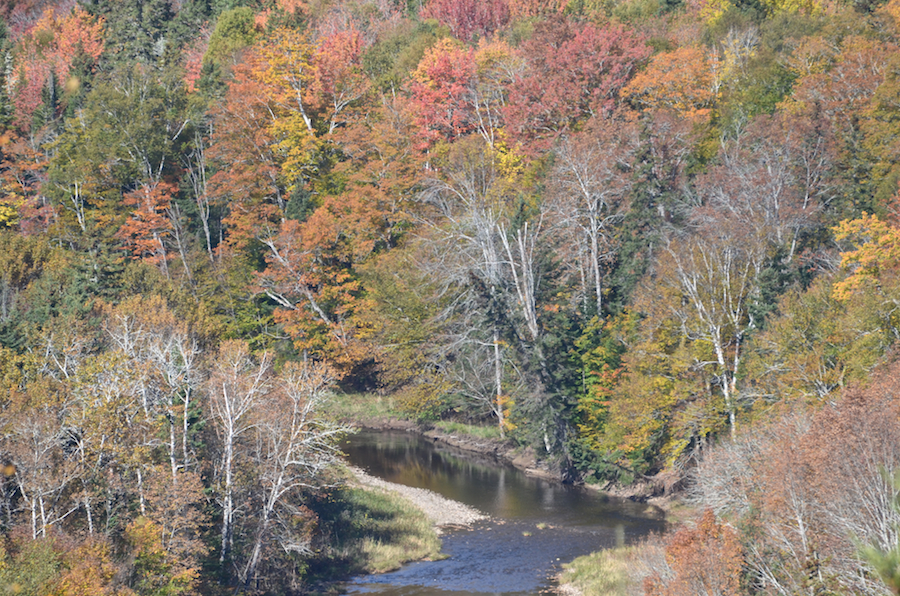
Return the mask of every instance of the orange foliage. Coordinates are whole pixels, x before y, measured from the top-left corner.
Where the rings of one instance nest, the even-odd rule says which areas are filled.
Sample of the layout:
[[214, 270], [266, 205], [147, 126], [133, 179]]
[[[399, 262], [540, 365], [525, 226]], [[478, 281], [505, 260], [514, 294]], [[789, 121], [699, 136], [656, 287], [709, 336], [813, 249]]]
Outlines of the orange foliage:
[[55, 596], [111, 596], [118, 593], [112, 586], [117, 569], [112, 560], [109, 543], [96, 537], [90, 537], [78, 546], [65, 554], [66, 569], [60, 578], [56, 591], [52, 592]]
[[357, 331], [353, 315], [362, 295], [362, 287], [351, 269], [352, 264], [363, 260], [374, 248], [375, 242], [371, 232], [378, 228], [371, 223], [379, 215], [361, 194], [350, 193], [337, 197], [326, 197], [323, 204], [304, 223], [289, 219], [283, 222], [277, 236], [265, 241], [271, 250], [266, 258], [268, 267], [258, 278], [259, 287], [282, 306], [276, 310], [275, 318], [293, 339], [296, 347], [300, 350], [328, 358], [346, 372], [369, 355], [367, 348], [354, 339]]
[[647, 68], [637, 74], [623, 90], [623, 95], [629, 96], [644, 108], [666, 108], [674, 110], [688, 120], [699, 121], [708, 117], [717, 95], [717, 78], [713, 67], [704, 50], [693, 45], [658, 54], [652, 58]]
[[16, 226], [20, 232], [27, 234], [36, 234], [46, 230], [53, 215], [53, 209], [40, 192], [40, 188], [46, 177], [47, 156], [34, 148], [32, 144], [10, 131], [0, 134], [0, 228]]
[[657, 573], [645, 580], [645, 591], [648, 596], [693, 596], [698, 595], [737, 596], [741, 595], [740, 582], [743, 555], [737, 532], [729, 526], [718, 522], [712, 510], [707, 510], [694, 527], [682, 527], [669, 538], [666, 545], [666, 560], [673, 576], [664, 578]]
[[251, 53], [245, 63], [235, 67], [234, 76], [223, 101], [214, 105], [211, 112], [216, 125], [208, 155], [210, 162], [223, 166], [210, 180], [210, 195], [214, 202], [227, 206], [228, 210], [222, 222], [228, 227], [224, 248], [240, 249], [278, 219], [283, 198], [278, 184], [280, 172], [273, 146], [275, 141], [271, 131], [273, 106], [269, 98], [271, 92], [254, 76], [260, 58]]
[[102, 18], [96, 19], [77, 5], [68, 15], [57, 16], [52, 8], [48, 8], [29, 34], [22, 39], [19, 50], [19, 59], [12, 79], [24, 81], [24, 85], [16, 89], [13, 98], [16, 107], [17, 125], [27, 129], [34, 110], [40, 105], [41, 91], [47, 83], [51, 74], [56, 77], [56, 84], [68, 89], [77, 88], [81, 82], [69, 79], [69, 73], [75, 59], [80, 56], [85, 56], [96, 62], [103, 50], [104, 22]]
[[178, 191], [174, 185], [164, 182], [153, 185], [143, 185], [139, 188], [125, 194], [123, 202], [134, 209], [131, 217], [121, 227], [115, 236], [123, 240], [136, 259], [143, 259], [152, 264], [164, 266], [171, 257], [167, 252], [165, 242], [171, 231], [172, 225], [167, 213], [173, 196]]

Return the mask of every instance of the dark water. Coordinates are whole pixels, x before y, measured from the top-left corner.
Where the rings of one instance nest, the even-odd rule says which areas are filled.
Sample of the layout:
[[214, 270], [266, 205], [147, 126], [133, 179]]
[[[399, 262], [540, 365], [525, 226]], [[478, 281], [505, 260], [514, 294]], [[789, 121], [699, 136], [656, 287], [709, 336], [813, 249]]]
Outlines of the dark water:
[[664, 530], [663, 514], [657, 508], [624, 500], [608, 498], [593, 491], [528, 477], [524, 473], [490, 458], [476, 456], [416, 435], [396, 432], [362, 432], [352, 438], [345, 448], [350, 462], [376, 476], [392, 482], [428, 489], [476, 508], [491, 516], [492, 521], [478, 524], [473, 529], [449, 531], [443, 537], [443, 550], [450, 558], [441, 561], [413, 563], [396, 572], [357, 578], [348, 588], [351, 593], [373, 593], [386, 596], [464, 596], [486, 594], [529, 595], [544, 592], [552, 585], [551, 576], [558, 572], [562, 563], [596, 550], [630, 543], [651, 532]]

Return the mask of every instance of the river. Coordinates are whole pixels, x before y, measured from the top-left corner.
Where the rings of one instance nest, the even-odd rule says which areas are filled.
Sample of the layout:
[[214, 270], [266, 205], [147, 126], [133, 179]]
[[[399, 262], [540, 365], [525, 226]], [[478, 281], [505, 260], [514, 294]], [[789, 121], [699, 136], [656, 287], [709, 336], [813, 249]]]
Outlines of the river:
[[452, 530], [443, 535], [443, 552], [450, 557], [440, 561], [411, 563], [396, 572], [358, 577], [347, 586], [350, 593], [368, 593], [386, 596], [427, 596], [532, 595], [546, 592], [552, 585], [552, 576], [560, 570], [561, 565], [579, 556], [601, 549], [631, 543], [652, 532], [665, 530], [664, 514], [658, 508], [622, 499], [610, 498], [594, 491], [534, 478], [493, 458], [475, 455], [410, 433], [365, 431], [353, 436], [344, 448], [351, 463], [384, 480], [430, 490], [478, 509], [490, 516], [492, 521], [478, 523], [472, 529]]

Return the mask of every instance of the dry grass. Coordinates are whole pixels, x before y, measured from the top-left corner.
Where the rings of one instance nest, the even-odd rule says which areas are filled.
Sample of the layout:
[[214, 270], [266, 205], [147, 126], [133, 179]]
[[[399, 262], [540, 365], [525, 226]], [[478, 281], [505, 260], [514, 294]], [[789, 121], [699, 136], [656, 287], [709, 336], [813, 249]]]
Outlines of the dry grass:
[[658, 539], [651, 539], [638, 545], [599, 551], [576, 559], [571, 563], [564, 566], [564, 570], [560, 576], [560, 593], [568, 595], [595, 596], [638, 596], [643, 594], [643, 580], [656, 571], [660, 564], [665, 565], [663, 547]]
[[406, 562], [417, 560], [442, 558], [440, 540], [430, 519], [411, 502], [395, 493], [388, 493], [379, 489], [348, 487], [337, 491], [329, 504], [334, 520], [329, 524], [328, 533], [332, 538], [327, 561], [319, 562], [332, 571], [319, 570], [319, 574], [332, 577], [349, 574], [384, 572], [396, 569]]

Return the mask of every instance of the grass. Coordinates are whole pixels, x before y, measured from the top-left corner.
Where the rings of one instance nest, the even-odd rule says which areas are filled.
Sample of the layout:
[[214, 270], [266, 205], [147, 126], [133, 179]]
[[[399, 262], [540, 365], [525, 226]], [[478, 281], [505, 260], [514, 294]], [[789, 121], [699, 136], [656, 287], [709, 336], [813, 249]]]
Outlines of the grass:
[[479, 426], [450, 421], [438, 421], [433, 425], [447, 434], [464, 435], [479, 439], [500, 439], [500, 434], [499, 429], [495, 426]]
[[408, 561], [443, 558], [440, 552], [441, 543], [430, 520], [410, 502], [394, 494], [390, 494], [374, 489], [347, 487], [334, 492], [330, 497], [319, 502], [315, 508], [323, 530], [329, 538], [329, 544], [310, 566], [310, 574], [317, 579], [330, 579], [364, 573], [378, 573], [396, 569]]
[[641, 593], [641, 586], [629, 572], [633, 566], [638, 554], [638, 547], [622, 547], [614, 549], [604, 550], [577, 558], [571, 563], [565, 565], [564, 570], [560, 577], [560, 583], [573, 585], [584, 596], [628, 596], [632, 594]]
[[[327, 414], [337, 419], [354, 422], [380, 420], [394, 418], [399, 419], [414, 420], [414, 416], [407, 412], [402, 410], [398, 401], [394, 396], [374, 393], [340, 393], [332, 396], [326, 407]], [[481, 426], [452, 421], [437, 421], [432, 425], [446, 434], [460, 435], [482, 440], [501, 439], [499, 430], [496, 425]]]
[[340, 420], [356, 421], [389, 418], [393, 417], [402, 418], [407, 417], [398, 408], [396, 400], [391, 396], [383, 396], [376, 393], [339, 393], [332, 396], [326, 408], [328, 414]]

